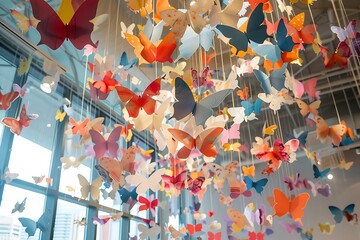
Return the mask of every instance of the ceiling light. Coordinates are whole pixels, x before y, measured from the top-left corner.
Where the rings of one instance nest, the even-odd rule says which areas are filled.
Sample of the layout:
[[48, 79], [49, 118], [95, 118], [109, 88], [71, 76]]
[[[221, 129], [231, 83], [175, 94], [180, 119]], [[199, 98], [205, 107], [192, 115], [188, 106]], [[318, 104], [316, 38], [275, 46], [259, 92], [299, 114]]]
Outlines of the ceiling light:
[[332, 180], [334, 176], [330, 173], [330, 174], [327, 175], [327, 178], [330, 180]]
[[195, 1], [191, 1], [190, 4], [191, 7], [193, 5], [197, 2]]
[[41, 90], [46, 93], [50, 94], [52, 91], [56, 89], [58, 81], [59, 81], [60, 74], [57, 72], [54, 77], [50, 76], [45, 76], [41, 84], [40, 85]]

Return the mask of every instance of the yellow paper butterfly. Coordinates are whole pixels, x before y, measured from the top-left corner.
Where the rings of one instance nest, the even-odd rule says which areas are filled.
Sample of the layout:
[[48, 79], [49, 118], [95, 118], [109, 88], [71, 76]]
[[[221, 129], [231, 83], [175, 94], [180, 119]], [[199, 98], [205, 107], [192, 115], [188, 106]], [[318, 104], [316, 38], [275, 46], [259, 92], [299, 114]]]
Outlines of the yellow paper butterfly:
[[27, 74], [30, 68], [30, 67], [32, 60], [32, 56], [27, 57], [29, 58], [21, 58], [20, 61], [17, 72], [19, 76], [21, 76]]
[[320, 228], [321, 233], [329, 235], [331, 235], [335, 227], [335, 225], [331, 225], [331, 224], [327, 222], [328, 223], [320, 224], [322, 223], [317, 224], [319, 225], [319, 230]]
[[56, 113], [55, 119], [60, 122], [62, 122], [65, 118], [67, 114], [65, 111], [63, 112], [62, 113], [60, 109], [58, 109]]
[[255, 176], [255, 168], [256, 170], [255, 166], [249, 166], [251, 167], [243, 166], [242, 167], [243, 175], [246, 176]]
[[341, 159], [339, 165], [339, 167], [340, 169], [349, 170], [354, 163], [353, 161], [349, 162], [346, 162], [345, 159]]
[[226, 143], [223, 145], [224, 151], [236, 151], [240, 152], [241, 150], [240, 151], [241, 144], [238, 142], [234, 142], [236, 143]]
[[277, 126], [275, 124], [268, 127], [264, 127], [267, 125], [265, 124], [263, 128], [263, 136], [266, 135], [274, 135], [274, 133], [277, 128]]

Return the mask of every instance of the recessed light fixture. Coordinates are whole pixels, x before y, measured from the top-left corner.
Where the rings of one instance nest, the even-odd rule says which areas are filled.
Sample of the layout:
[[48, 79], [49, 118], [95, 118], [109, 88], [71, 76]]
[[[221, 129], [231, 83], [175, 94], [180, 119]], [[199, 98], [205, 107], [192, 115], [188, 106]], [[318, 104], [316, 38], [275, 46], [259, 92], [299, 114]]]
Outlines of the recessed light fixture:
[[194, 5], [196, 2], [196, 0], [195, 2], [194, 0], [190, 2], [190, 6]]
[[332, 180], [334, 176], [330, 173], [330, 174], [327, 175], [327, 178], [330, 180]]
[[46, 125], [46, 127], [51, 128], [52, 125], [49, 123]]

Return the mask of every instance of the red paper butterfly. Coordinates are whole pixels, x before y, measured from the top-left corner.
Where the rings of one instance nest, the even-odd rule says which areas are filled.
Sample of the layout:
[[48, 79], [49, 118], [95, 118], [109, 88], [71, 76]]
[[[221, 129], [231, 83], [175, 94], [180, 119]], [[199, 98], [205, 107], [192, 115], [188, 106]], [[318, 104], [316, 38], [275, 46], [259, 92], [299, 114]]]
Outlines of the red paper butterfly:
[[36, 114], [27, 114], [25, 105], [23, 105], [22, 108], [20, 115], [18, 119], [10, 118], [5, 118], [1, 121], [8, 127], [9, 127], [11, 132], [15, 134], [20, 135], [23, 128], [23, 127], [27, 127], [30, 125], [30, 121], [38, 118], [40, 116]]
[[208, 232], [208, 240], [221, 240], [221, 232], [214, 233], [212, 232]]
[[176, 176], [161, 175], [163, 176], [161, 176], [165, 184], [165, 189], [166, 191], [170, 191], [172, 189], [176, 189], [180, 191], [184, 189], [185, 185], [185, 181], [187, 178], [187, 170], [183, 171], [175, 177]]
[[347, 67], [348, 58], [351, 56], [351, 50], [347, 43], [345, 41], [341, 42], [340, 42], [335, 52], [336, 53], [331, 53], [326, 47], [319, 45], [320, 49], [320, 52], [324, 60], [325, 67], [330, 69], [337, 65], [340, 67], [345, 68]]
[[150, 209], [152, 216], [155, 216], [155, 209], [158, 205], [158, 199], [153, 199], [153, 194], [150, 198], [150, 200], [144, 197], [140, 196], [139, 199], [139, 203], [141, 203], [141, 205], [139, 207], [139, 211], [141, 211], [145, 210]]
[[98, 132], [92, 129], [89, 132], [91, 136], [92, 141], [94, 144], [93, 150], [94, 148], [96, 158], [100, 158], [103, 157], [106, 152], [108, 152], [110, 156], [114, 158], [117, 157], [117, 153], [119, 148], [119, 146], [117, 142], [118, 141], [120, 137], [121, 127], [117, 127], [111, 132], [107, 140]]
[[72, 126], [72, 134], [74, 135], [78, 133], [81, 135], [84, 135], [86, 132], [86, 127], [89, 121], [89, 119], [87, 118], [82, 122], [76, 122], [75, 119], [71, 118], [70, 117], [69, 121]]
[[161, 83], [161, 79], [159, 78], [155, 80], [144, 90], [142, 96], [137, 96], [135, 93], [128, 89], [122, 86], [117, 86], [115, 87], [119, 96], [120, 100], [126, 104], [125, 106], [128, 112], [130, 117], [136, 118], [138, 116], [140, 109], [144, 109], [147, 114], [152, 114], [155, 112], [156, 102], [152, 97], [158, 95], [160, 92]]
[[248, 234], [249, 240], [264, 240], [264, 233], [260, 232], [257, 232], [259, 233], [249, 231]]
[[6, 110], [10, 107], [12, 102], [16, 100], [19, 96], [19, 92], [10, 92], [3, 95], [0, 91], [0, 110]]
[[189, 224], [187, 224], [186, 227], [190, 235], [190, 236], [195, 235], [203, 234], [202, 233], [202, 223], [200, 223], [195, 225]]
[[41, 36], [40, 44], [44, 44], [53, 50], [58, 49], [66, 39], [70, 40], [75, 47], [80, 50], [86, 45], [90, 43], [93, 47], [97, 46], [91, 41], [91, 34], [93, 30], [94, 24], [89, 21], [94, 19], [97, 11], [97, 7], [99, 0], [85, 0], [76, 11], [69, 23], [64, 23], [57, 14], [45, 0], [30, 0], [34, 17], [40, 21], [37, 26], [37, 29]]

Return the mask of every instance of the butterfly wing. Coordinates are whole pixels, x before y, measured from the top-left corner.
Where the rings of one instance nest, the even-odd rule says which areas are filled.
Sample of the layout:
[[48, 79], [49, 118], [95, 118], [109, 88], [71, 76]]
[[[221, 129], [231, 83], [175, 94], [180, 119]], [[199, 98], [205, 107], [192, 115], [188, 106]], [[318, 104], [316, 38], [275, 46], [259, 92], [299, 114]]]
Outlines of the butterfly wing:
[[55, 11], [51, 7], [48, 3], [43, 0], [30, 0], [34, 17], [40, 21], [37, 26], [37, 30], [38, 30], [41, 36], [41, 40], [40, 40], [39, 44], [44, 44], [53, 50], [58, 49], [62, 44], [67, 36], [67, 32], [66, 27]]
[[102, 184], [102, 179], [103, 178], [99, 177], [95, 179], [92, 183], [90, 187], [90, 191], [91, 197], [93, 200], [99, 200], [100, 190], [100, 188]]
[[19, 93], [17, 92], [10, 92], [6, 94], [4, 94], [4, 95], [0, 93], [0, 110], [6, 110], [10, 107], [12, 102], [16, 100], [19, 96]]
[[260, 44], [262, 43], [269, 37], [267, 33], [267, 29], [266, 25], [263, 25], [264, 19], [265, 19], [263, 11], [263, 5], [261, 2], [254, 10], [249, 18], [247, 28], [246, 34], [248, 39]]
[[218, 127], [217, 128], [213, 128], [207, 129], [200, 133], [196, 138], [196, 146], [200, 151], [202, 153], [206, 156], [209, 157], [215, 157], [217, 153], [217, 151], [215, 145], [216, 140], [219, 138], [224, 128]]
[[[98, 132], [92, 129], [89, 130], [89, 131], [93, 144], [94, 142], [93, 150], [94, 148], [96, 158], [98, 158], [98, 159], [104, 155], [107, 149], [107, 145], [106, 141], [102, 135]], [[119, 132], [119, 136], [120, 138], [120, 134]]]
[[333, 215], [333, 217], [336, 223], [339, 223], [337, 224], [341, 223], [341, 222], [343, 218], [343, 211], [341, 210], [337, 207], [333, 206], [330, 206], [328, 207], [330, 211]]
[[264, 178], [254, 183], [254, 187], [257, 193], [261, 194], [263, 190], [263, 187], [267, 184], [268, 180], [267, 178]]
[[28, 235], [29, 237], [34, 236], [37, 228], [36, 222], [34, 220], [27, 218], [21, 218], [17, 219], [19, 220], [23, 227], [25, 227], [25, 231]]
[[83, 175], [79, 174], [78, 174], [79, 183], [81, 187], [80, 189], [81, 195], [81, 196], [83, 199], [87, 199], [88, 196], [90, 191], [90, 185], [86, 178]]
[[[247, 35], [244, 33], [235, 28], [225, 25], [217, 25], [216, 27], [221, 33], [223, 35], [227, 38], [230, 38], [229, 43], [230, 44], [236, 48], [236, 55], [239, 51], [243, 51], [246, 52], [248, 48], [248, 40], [249, 42]], [[265, 27], [265, 32], [266, 30], [266, 25]]]
[[119, 146], [117, 142], [118, 141], [120, 137], [120, 133], [122, 128], [121, 126], [114, 128], [112, 132], [110, 134], [107, 140], [107, 149], [111, 157], [116, 157], [118, 152]]
[[99, 0], [85, 0], [77, 10], [67, 26], [67, 37], [72, 43], [76, 48], [80, 50], [84, 48], [85, 45], [89, 44], [93, 46], [93, 47], [97, 47], [95, 43], [91, 39], [91, 34], [95, 25], [89, 21], [96, 17], [97, 7]]
[[196, 105], [195, 114], [195, 119], [196, 125], [204, 124], [207, 119], [213, 114], [213, 112], [212, 108], [215, 108], [219, 106], [224, 100], [232, 91], [232, 89], [225, 89], [216, 92], [199, 101], [200, 102]]
[[290, 202], [286, 195], [279, 189], [277, 189], [275, 188], [273, 192], [274, 194], [274, 204], [273, 208], [275, 212], [274, 215], [279, 216], [279, 217], [283, 216], [290, 211]]
[[288, 35], [287, 30], [285, 26], [284, 21], [283, 19], [280, 19], [276, 35], [277, 43], [280, 49], [285, 52], [291, 52], [294, 46], [294, 43], [291, 36], [286, 36]]
[[9, 127], [11, 132], [17, 135], [20, 135], [23, 127], [22, 127], [21, 123], [17, 120], [13, 118], [4, 118], [3, 117], [2, 122], [5, 126]]
[[304, 210], [303, 210], [306, 206], [309, 199], [310, 199], [310, 195], [307, 193], [302, 193], [298, 195], [293, 199], [292, 198], [290, 205], [290, 209], [289, 211], [294, 221], [299, 222], [302, 224], [301, 218], [302, 218], [304, 214]]
[[178, 101], [174, 103], [173, 107], [174, 109], [174, 113], [172, 117], [170, 118], [174, 118], [177, 120], [181, 120], [194, 111], [196, 104], [192, 93], [190, 88], [182, 78], [177, 77], [175, 80], [175, 97]]
[[181, 150], [185, 148], [189, 150], [191, 150], [196, 147], [195, 142], [195, 141], [191, 135], [186, 132], [179, 129], [169, 128], [168, 130], [173, 137], [177, 140], [184, 144], [184, 146], [178, 153], [178, 157], [181, 158], [187, 158], [189, 153], [191, 152], [182, 152]]
[[271, 86], [269, 77], [263, 72], [259, 70], [254, 69], [253, 71], [257, 79], [260, 83], [262, 88], [266, 94], [271, 94]]

